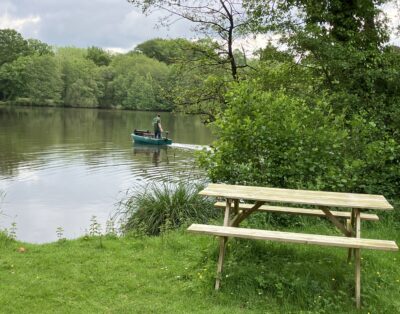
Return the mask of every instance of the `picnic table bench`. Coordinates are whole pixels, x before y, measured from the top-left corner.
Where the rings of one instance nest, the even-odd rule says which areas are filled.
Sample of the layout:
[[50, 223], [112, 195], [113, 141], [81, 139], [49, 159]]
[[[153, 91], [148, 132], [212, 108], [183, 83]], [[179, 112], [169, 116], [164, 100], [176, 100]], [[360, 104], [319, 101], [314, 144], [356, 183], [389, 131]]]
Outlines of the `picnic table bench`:
[[[205, 189], [199, 192], [200, 195], [223, 198], [227, 201], [215, 203], [215, 207], [225, 209], [223, 226], [219, 226], [200, 224], [193, 224], [188, 228], [189, 232], [220, 236], [220, 246], [215, 287], [217, 291], [220, 286], [226, 243], [229, 237], [233, 237], [295, 243], [310, 244], [348, 248], [348, 262], [354, 254], [355, 266], [355, 297], [357, 309], [361, 304], [361, 260], [360, 249], [369, 249], [395, 251], [399, 250], [397, 244], [393, 241], [361, 238], [361, 220], [377, 221], [379, 217], [375, 214], [360, 213], [362, 211], [371, 209], [382, 210], [392, 210], [393, 208], [382, 195], [377, 195], [299, 190], [221, 184], [209, 184]], [[325, 217], [335, 225], [345, 236], [335, 236], [263, 230], [239, 227], [240, 223], [255, 211], [259, 211]], [[291, 204], [295, 206], [301, 205], [316, 206], [316, 208], [302, 208], [287, 206], [264, 205], [268, 202]], [[252, 201], [252, 204], [240, 203], [240, 201]], [[340, 211], [332, 211], [331, 208], [340, 208]]]

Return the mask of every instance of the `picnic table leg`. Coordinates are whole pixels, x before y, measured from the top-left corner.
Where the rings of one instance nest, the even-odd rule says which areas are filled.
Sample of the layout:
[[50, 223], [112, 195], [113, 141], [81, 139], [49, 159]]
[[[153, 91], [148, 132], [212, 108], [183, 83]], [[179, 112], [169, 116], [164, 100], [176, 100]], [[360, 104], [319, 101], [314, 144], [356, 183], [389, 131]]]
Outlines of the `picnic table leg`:
[[[361, 305], [361, 250], [362, 249], [358, 248], [354, 250], [355, 256], [355, 289], [356, 307], [359, 309]], [[355, 227], [355, 237], [360, 239], [361, 235], [361, 227], [360, 210], [358, 209], [354, 209]]]
[[[347, 223], [348, 229], [351, 233], [351, 236], [354, 237], [355, 237], [354, 231], [355, 227], [354, 228], [355, 222], [355, 213], [353, 209], [352, 210], [350, 220], [347, 220]], [[349, 248], [348, 251], [348, 257], [347, 262], [350, 263], [351, 261], [352, 253], [354, 253], [354, 249], [353, 248]]]
[[[352, 255], [352, 248], [349, 248], [348, 250], [348, 254], [347, 263], [350, 263]], [[347, 228], [349, 231], [353, 231], [352, 230], [351, 220], [349, 219], [346, 220], [347, 224]]]
[[[218, 290], [220, 286], [221, 276], [223, 268], [224, 257], [225, 253], [225, 249], [226, 243], [228, 239], [227, 237], [220, 237], [220, 246], [218, 263], [217, 268], [217, 275], [215, 285], [215, 290]], [[229, 221], [231, 204], [231, 200], [227, 198], [226, 203], [226, 205], [224, 217], [224, 226], [229, 226]]]

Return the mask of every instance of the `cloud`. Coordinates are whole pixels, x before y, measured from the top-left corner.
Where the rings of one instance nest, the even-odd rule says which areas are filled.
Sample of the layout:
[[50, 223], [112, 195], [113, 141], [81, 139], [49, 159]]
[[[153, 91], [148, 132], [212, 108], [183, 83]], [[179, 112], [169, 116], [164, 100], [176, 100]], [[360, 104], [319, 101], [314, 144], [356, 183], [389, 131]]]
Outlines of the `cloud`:
[[32, 36], [37, 36], [40, 28], [41, 19], [39, 15], [30, 15], [23, 17], [12, 16], [7, 9], [5, 10], [0, 10], [0, 29], [14, 29], [19, 32], [28, 34]]
[[14, 29], [18, 31], [23, 31], [23, 29], [39, 23], [41, 19], [39, 16], [32, 16], [32, 15], [25, 18], [16, 18], [11, 16], [7, 13], [3, 14], [5, 15], [0, 16], [0, 28], [10, 28]]
[[[175, 38], [179, 37], [192, 38], [196, 37], [190, 30], [193, 25], [186, 21], [180, 20], [169, 28], [156, 28], [157, 20], [163, 13], [158, 11], [146, 17], [138, 8], [130, 4], [125, 0], [0, 0], [0, 27], [15, 28], [26, 38], [36, 38], [51, 45], [60, 46], [74, 46], [81, 47], [96, 46], [110, 49], [114, 51], [128, 51], [138, 44], [155, 37], [168, 38]], [[389, 13], [392, 20], [398, 20], [398, 16], [394, 15], [394, 7], [389, 7], [385, 11]], [[257, 39], [253, 44], [258, 47], [263, 45], [263, 40]], [[392, 36], [393, 40], [397, 38]]]
[[7, 26], [20, 31], [25, 38], [34, 37], [51, 45], [60, 46], [74, 46], [81, 47], [96, 46], [105, 48], [112, 47], [113, 50], [126, 51], [144, 41], [157, 37], [190, 37], [191, 33], [187, 24], [181, 23], [172, 26], [170, 30], [155, 28], [158, 18], [157, 14], [147, 17], [139, 10], [125, 0], [93, 0], [89, 1], [73, 0], [19, 0], [14, 2], [1, 0], [0, 9], [0, 22]]

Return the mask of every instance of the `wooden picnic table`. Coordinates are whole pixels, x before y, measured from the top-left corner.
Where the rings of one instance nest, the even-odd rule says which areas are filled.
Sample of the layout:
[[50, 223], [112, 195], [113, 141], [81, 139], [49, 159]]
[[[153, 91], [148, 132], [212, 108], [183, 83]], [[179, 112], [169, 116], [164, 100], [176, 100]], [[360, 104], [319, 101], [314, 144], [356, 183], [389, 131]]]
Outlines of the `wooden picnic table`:
[[[220, 236], [220, 247], [215, 288], [219, 290], [226, 243], [229, 237], [237, 237], [297, 243], [313, 244], [331, 246], [344, 247], [349, 249], [348, 260], [350, 261], [353, 251], [355, 262], [355, 290], [356, 306], [360, 308], [361, 274], [361, 261], [360, 252], [361, 248], [398, 251], [397, 244], [393, 241], [366, 239], [361, 239], [361, 220], [378, 220], [377, 215], [360, 212], [371, 209], [380, 210], [392, 210], [393, 208], [382, 195], [377, 195], [315, 191], [286, 189], [250, 186], [219, 184], [209, 184], [205, 189], [199, 192], [200, 195], [217, 197], [225, 199], [225, 210], [223, 226], [214, 226], [194, 224], [187, 229], [192, 232], [216, 235]], [[324, 216], [329, 220], [346, 236], [344, 237], [262, 230], [247, 228], [239, 228], [240, 223], [255, 211], [261, 211], [278, 212], [291, 214]], [[305, 208], [276, 206], [277, 202], [296, 206], [302, 205], [312, 206], [314, 208]], [[222, 203], [217, 203], [215, 207], [223, 207]], [[332, 208], [340, 208], [340, 211], [332, 211]], [[240, 203], [251, 201], [252, 204]], [[270, 205], [263, 205], [266, 203], [273, 203]]]

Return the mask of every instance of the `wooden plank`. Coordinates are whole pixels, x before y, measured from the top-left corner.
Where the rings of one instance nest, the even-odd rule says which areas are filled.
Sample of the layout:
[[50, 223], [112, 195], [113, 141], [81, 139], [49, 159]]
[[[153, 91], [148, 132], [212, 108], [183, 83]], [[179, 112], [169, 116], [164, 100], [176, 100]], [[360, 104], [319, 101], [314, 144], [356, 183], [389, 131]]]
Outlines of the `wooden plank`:
[[[350, 232], [351, 236], [353, 235], [352, 228], [352, 226], [351, 219], [347, 219], [346, 222], [347, 228]], [[352, 254], [352, 250], [354, 249], [350, 248], [348, 250], [348, 255], [347, 262], [350, 263]]]
[[220, 286], [221, 279], [221, 275], [223, 270], [223, 265], [225, 253], [227, 238], [228, 237], [221, 237], [220, 240], [220, 247], [218, 260], [217, 267], [217, 274], [215, 284], [215, 290], [219, 290]]
[[347, 236], [351, 236], [351, 232], [347, 230], [345, 226], [335, 217], [327, 207], [323, 207], [322, 210], [325, 214], [328, 219], [345, 235]]
[[382, 195], [376, 195], [349, 193], [327, 192], [271, 188], [265, 187], [247, 186], [218, 184], [210, 184], [198, 194], [202, 195], [220, 197], [235, 199], [244, 199], [258, 201], [268, 201], [312, 205], [334, 207], [341, 207], [367, 209], [392, 210], [393, 208]]
[[[221, 237], [220, 240], [220, 247], [218, 260], [217, 267], [217, 275], [215, 285], [215, 290], [218, 290], [220, 286], [221, 279], [221, 275], [223, 270], [223, 265], [226, 247], [226, 243], [228, 239], [227, 237]], [[226, 203], [224, 219], [224, 226], [228, 226], [229, 225], [229, 221], [231, 204], [231, 200], [227, 198]]]
[[239, 213], [239, 201], [240, 200], [236, 199], [234, 201], [234, 213], [237, 214]]
[[[354, 252], [355, 254], [355, 291], [356, 307], [359, 309], [361, 306], [361, 251], [358, 247]], [[360, 210], [358, 209], [354, 209], [355, 223], [355, 235], [356, 239], [360, 239], [361, 235], [361, 229]]]
[[[264, 211], [277, 213], [296, 214], [314, 216], [320, 216], [324, 217], [325, 213], [319, 209], [311, 209], [288, 207], [264, 205], [257, 210], [260, 211]], [[335, 217], [349, 219], [352, 213], [344, 211], [330, 211]], [[378, 221], [379, 217], [375, 214], [361, 213], [361, 219], [371, 221]], [[243, 204], [239, 204], [239, 209], [247, 210], [253, 207], [255, 204], [245, 204], [241, 203]], [[225, 202], [217, 202], [213, 205], [217, 208], [225, 209]]]
[[245, 211], [243, 211], [239, 214], [235, 216], [231, 223], [231, 226], [235, 226], [236, 227], [246, 218], [252, 213], [255, 211], [257, 211], [263, 204], [263, 202], [256, 202], [256, 204], [253, 204], [251, 208]]
[[399, 246], [393, 241], [369, 239], [364, 239], [349, 237], [332, 236], [286, 232], [252, 229], [233, 227], [226, 227], [210, 225], [192, 224], [187, 230], [190, 232], [221, 236], [232, 237], [266, 240], [294, 243], [310, 244], [328, 246], [351, 248], [360, 248], [393, 251], [397, 251]]

